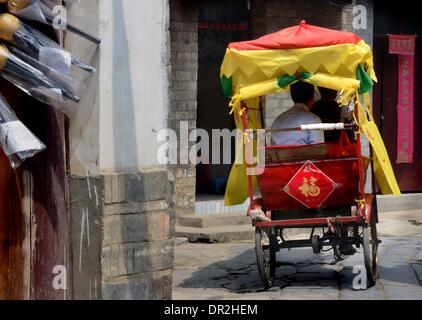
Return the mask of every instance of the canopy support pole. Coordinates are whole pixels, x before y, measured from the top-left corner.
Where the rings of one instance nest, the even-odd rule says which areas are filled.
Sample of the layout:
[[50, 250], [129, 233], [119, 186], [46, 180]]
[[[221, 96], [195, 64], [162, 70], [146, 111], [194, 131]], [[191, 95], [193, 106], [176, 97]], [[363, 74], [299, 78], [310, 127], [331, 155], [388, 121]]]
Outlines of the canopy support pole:
[[[254, 204], [253, 206], [254, 201], [253, 184], [253, 178], [247, 171], [248, 185], [248, 192], [250, 200], [250, 205], [251, 209], [254, 209]], [[251, 152], [250, 142], [249, 144], [247, 141], [245, 141], [246, 136], [244, 138], [244, 144], [245, 148], [244, 148], [246, 164], [247, 169], [248, 169], [252, 168], [250, 156]], [[245, 110], [242, 114], [241, 116], [245, 135], [246, 135], [246, 131], [248, 127], [247, 111]]]

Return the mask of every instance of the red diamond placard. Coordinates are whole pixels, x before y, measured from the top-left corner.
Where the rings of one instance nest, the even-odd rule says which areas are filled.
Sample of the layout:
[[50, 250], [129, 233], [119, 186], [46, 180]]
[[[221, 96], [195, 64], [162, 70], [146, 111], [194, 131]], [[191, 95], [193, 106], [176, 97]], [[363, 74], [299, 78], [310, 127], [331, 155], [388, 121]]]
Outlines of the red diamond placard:
[[301, 168], [284, 188], [283, 190], [292, 197], [304, 205], [308, 208], [319, 208], [330, 196], [339, 185], [336, 183], [310, 161], [307, 161]]

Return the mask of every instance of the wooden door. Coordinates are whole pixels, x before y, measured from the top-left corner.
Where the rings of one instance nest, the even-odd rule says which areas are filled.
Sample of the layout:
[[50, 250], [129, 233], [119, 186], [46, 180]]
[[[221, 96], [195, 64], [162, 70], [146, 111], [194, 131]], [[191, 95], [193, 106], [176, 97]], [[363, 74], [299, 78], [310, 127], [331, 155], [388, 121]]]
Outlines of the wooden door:
[[[1, 92], [8, 100], [22, 122], [47, 146], [47, 150], [28, 160], [16, 171], [11, 169], [8, 160], [0, 150], [0, 299], [19, 299], [54, 300], [73, 299], [72, 287], [70, 230], [69, 232], [68, 186], [67, 123], [65, 116], [51, 107], [41, 104], [1, 79], [0, 84]], [[65, 281], [64, 290], [53, 285], [57, 270], [65, 271], [64, 277]], [[52, 30], [43, 30], [49, 32], [54, 37]]]
[[[29, 298], [29, 293], [28, 284], [24, 281], [28, 278], [29, 268], [29, 259], [25, 246], [27, 236], [26, 219], [23, 213], [22, 206], [22, 170], [12, 170], [8, 159], [1, 150], [0, 153], [0, 301], [5, 299], [12, 300]], [[19, 104], [21, 94], [14, 88], [3, 80], [1, 80], [0, 85], [2, 89], [2, 94], [9, 100], [14, 96], [14, 102]]]
[[[64, 115], [50, 107], [32, 101], [32, 108], [28, 112], [28, 116], [32, 119], [28, 122], [36, 123], [33, 130], [40, 139], [47, 145], [47, 150], [29, 162], [30, 176], [32, 186], [31, 223], [33, 227], [31, 231], [32, 242], [31, 271], [31, 298], [37, 300], [60, 300], [72, 298], [71, 276], [71, 254], [68, 201], [67, 196], [68, 192], [66, 140], [66, 121]], [[57, 289], [53, 287], [53, 281], [56, 275], [52, 272], [58, 267], [66, 269], [66, 290]]]
[[[32, 98], [24, 96], [14, 89], [7, 97], [18, 116], [47, 146], [47, 150], [24, 163], [19, 170], [12, 170], [6, 156], [0, 150], [0, 299], [68, 299], [72, 297], [71, 278], [71, 261], [67, 189], [66, 122], [64, 116], [52, 108], [36, 102]], [[53, 287], [54, 270], [57, 266], [66, 268], [67, 290], [58, 290]], [[4, 94], [4, 89], [7, 84], [0, 80]]]

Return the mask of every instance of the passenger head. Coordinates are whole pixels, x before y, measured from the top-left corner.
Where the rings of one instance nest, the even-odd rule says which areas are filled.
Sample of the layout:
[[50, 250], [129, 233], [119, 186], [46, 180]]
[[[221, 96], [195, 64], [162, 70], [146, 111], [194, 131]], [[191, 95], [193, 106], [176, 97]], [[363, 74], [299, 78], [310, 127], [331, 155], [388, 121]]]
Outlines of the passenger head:
[[291, 92], [291, 96], [295, 104], [296, 103], [300, 103], [304, 104], [310, 109], [312, 108], [314, 104], [315, 94], [315, 89], [313, 85], [309, 83], [301, 81], [300, 81], [292, 85], [291, 86], [290, 90]]

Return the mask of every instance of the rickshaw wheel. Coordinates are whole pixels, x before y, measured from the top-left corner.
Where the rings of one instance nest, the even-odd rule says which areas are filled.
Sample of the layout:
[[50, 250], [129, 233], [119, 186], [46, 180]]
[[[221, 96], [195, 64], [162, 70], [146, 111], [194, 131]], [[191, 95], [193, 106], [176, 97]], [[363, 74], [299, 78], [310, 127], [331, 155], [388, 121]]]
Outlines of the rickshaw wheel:
[[265, 289], [269, 289], [273, 286], [276, 266], [276, 261], [277, 239], [273, 228], [256, 228], [255, 234], [256, 254], [258, 268], [261, 280]]
[[379, 278], [378, 265], [378, 248], [379, 244], [378, 240], [377, 227], [374, 214], [372, 214], [370, 223], [363, 226], [363, 246], [365, 266], [367, 275], [368, 284], [368, 288], [374, 286]]

